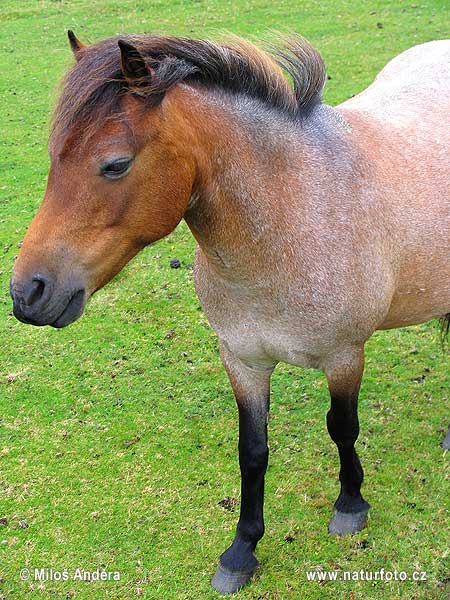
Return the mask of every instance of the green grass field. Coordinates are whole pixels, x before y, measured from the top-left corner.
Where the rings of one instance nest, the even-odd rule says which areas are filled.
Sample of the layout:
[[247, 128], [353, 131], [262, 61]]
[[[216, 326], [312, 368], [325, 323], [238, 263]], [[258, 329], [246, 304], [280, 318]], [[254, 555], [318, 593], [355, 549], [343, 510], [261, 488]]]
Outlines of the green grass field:
[[[195, 244], [184, 224], [163, 241], [141, 253], [110, 285], [94, 297], [81, 320], [67, 329], [34, 328], [18, 323], [13, 317], [7, 284], [19, 243], [43, 195], [48, 165], [46, 148], [49, 115], [57, 94], [57, 82], [72, 61], [65, 31], [70, 28], [86, 43], [121, 32], [160, 32], [193, 36], [218, 36], [225, 29], [257, 40], [271, 28], [301, 32], [320, 50], [328, 66], [326, 101], [334, 105], [365, 88], [388, 60], [414, 44], [448, 36], [449, 12], [446, 0], [353, 1], [233, 0], [228, 3], [204, 0], [3, 0], [0, 9], [1, 77], [0, 226], [0, 599], [130, 600], [134, 598], [192, 600], [219, 598], [209, 585], [219, 555], [232, 540], [239, 510], [230, 499], [239, 499], [236, 408], [218, 357], [216, 337], [208, 326], [194, 292], [191, 269]], [[252, 583], [235, 596], [240, 599], [300, 600], [450, 599], [450, 456], [439, 447], [450, 417], [448, 353], [441, 348], [436, 323], [376, 334], [367, 345], [366, 373], [360, 399], [361, 432], [357, 448], [366, 472], [364, 494], [373, 507], [368, 528], [350, 538], [335, 539], [325, 531], [338, 490], [338, 456], [324, 424], [329, 401], [323, 375], [280, 366], [274, 374], [270, 431], [271, 459], [266, 481], [266, 533], [257, 550], [263, 568]], [[308, 582], [306, 570], [321, 569], [426, 571], [426, 582], [360, 582]], [[120, 571], [120, 582], [20, 581], [20, 570], [36, 568]], [[178, 257], [183, 267], [171, 270], [169, 262]]]

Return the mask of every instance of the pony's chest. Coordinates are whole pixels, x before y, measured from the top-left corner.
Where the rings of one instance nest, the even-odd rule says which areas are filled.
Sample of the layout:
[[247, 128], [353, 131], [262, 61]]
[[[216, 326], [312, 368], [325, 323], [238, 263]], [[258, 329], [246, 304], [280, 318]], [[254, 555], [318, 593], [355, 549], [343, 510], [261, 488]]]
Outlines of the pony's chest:
[[297, 366], [318, 368], [320, 364], [320, 352], [315, 347], [314, 341], [308, 339], [297, 331], [292, 331], [292, 328], [284, 327], [280, 324], [276, 327], [264, 322], [256, 323], [252, 320], [238, 319], [225, 325], [220, 325], [214, 328], [222, 341], [232, 353], [246, 364], [255, 367], [269, 367], [281, 362]]
[[302, 305], [286, 294], [281, 301], [276, 300], [277, 294], [258, 289], [234, 288], [218, 279], [209, 270], [197, 270], [195, 280], [197, 293], [209, 322], [216, 333], [232, 354], [251, 366], [271, 366], [279, 362], [306, 367], [318, 367], [320, 350], [319, 345], [321, 324], [312, 316], [304, 312]]

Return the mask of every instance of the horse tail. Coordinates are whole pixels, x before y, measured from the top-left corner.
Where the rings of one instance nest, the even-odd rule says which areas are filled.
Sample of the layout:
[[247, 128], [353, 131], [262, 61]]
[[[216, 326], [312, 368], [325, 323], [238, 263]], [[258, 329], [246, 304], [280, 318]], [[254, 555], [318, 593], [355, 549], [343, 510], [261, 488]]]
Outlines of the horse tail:
[[449, 312], [440, 319], [441, 331], [441, 340], [443, 347], [447, 341], [448, 343], [449, 341], [450, 327], [450, 312]]

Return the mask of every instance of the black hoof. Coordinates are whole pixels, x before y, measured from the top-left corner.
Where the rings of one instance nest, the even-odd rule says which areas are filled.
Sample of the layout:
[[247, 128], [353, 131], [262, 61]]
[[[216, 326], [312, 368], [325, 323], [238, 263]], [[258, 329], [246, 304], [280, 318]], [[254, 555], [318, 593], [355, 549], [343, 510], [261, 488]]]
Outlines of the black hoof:
[[364, 510], [356, 513], [344, 513], [335, 509], [334, 513], [328, 528], [328, 532], [335, 535], [339, 535], [339, 536], [360, 531], [366, 526], [369, 509]]
[[227, 569], [219, 563], [216, 572], [211, 582], [212, 587], [220, 594], [230, 594], [236, 592], [244, 586], [252, 577], [257, 569], [258, 565], [250, 572], [235, 571], [231, 571]]
[[450, 427], [444, 439], [441, 443], [442, 448], [445, 450], [450, 450]]

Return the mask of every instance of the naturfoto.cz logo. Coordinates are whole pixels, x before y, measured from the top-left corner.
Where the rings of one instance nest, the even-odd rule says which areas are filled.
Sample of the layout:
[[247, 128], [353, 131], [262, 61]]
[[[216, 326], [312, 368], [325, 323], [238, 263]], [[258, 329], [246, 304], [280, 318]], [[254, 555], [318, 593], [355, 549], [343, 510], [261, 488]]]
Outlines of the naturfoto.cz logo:
[[405, 571], [392, 570], [392, 571], [382, 568], [377, 571], [368, 571], [363, 569], [352, 571], [324, 571], [320, 569], [306, 571], [306, 576], [308, 581], [316, 581], [320, 582], [327, 581], [382, 581], [386, 582], [393, 581], [427, 581], [426, 571], [414, 571], [410, 574]]

